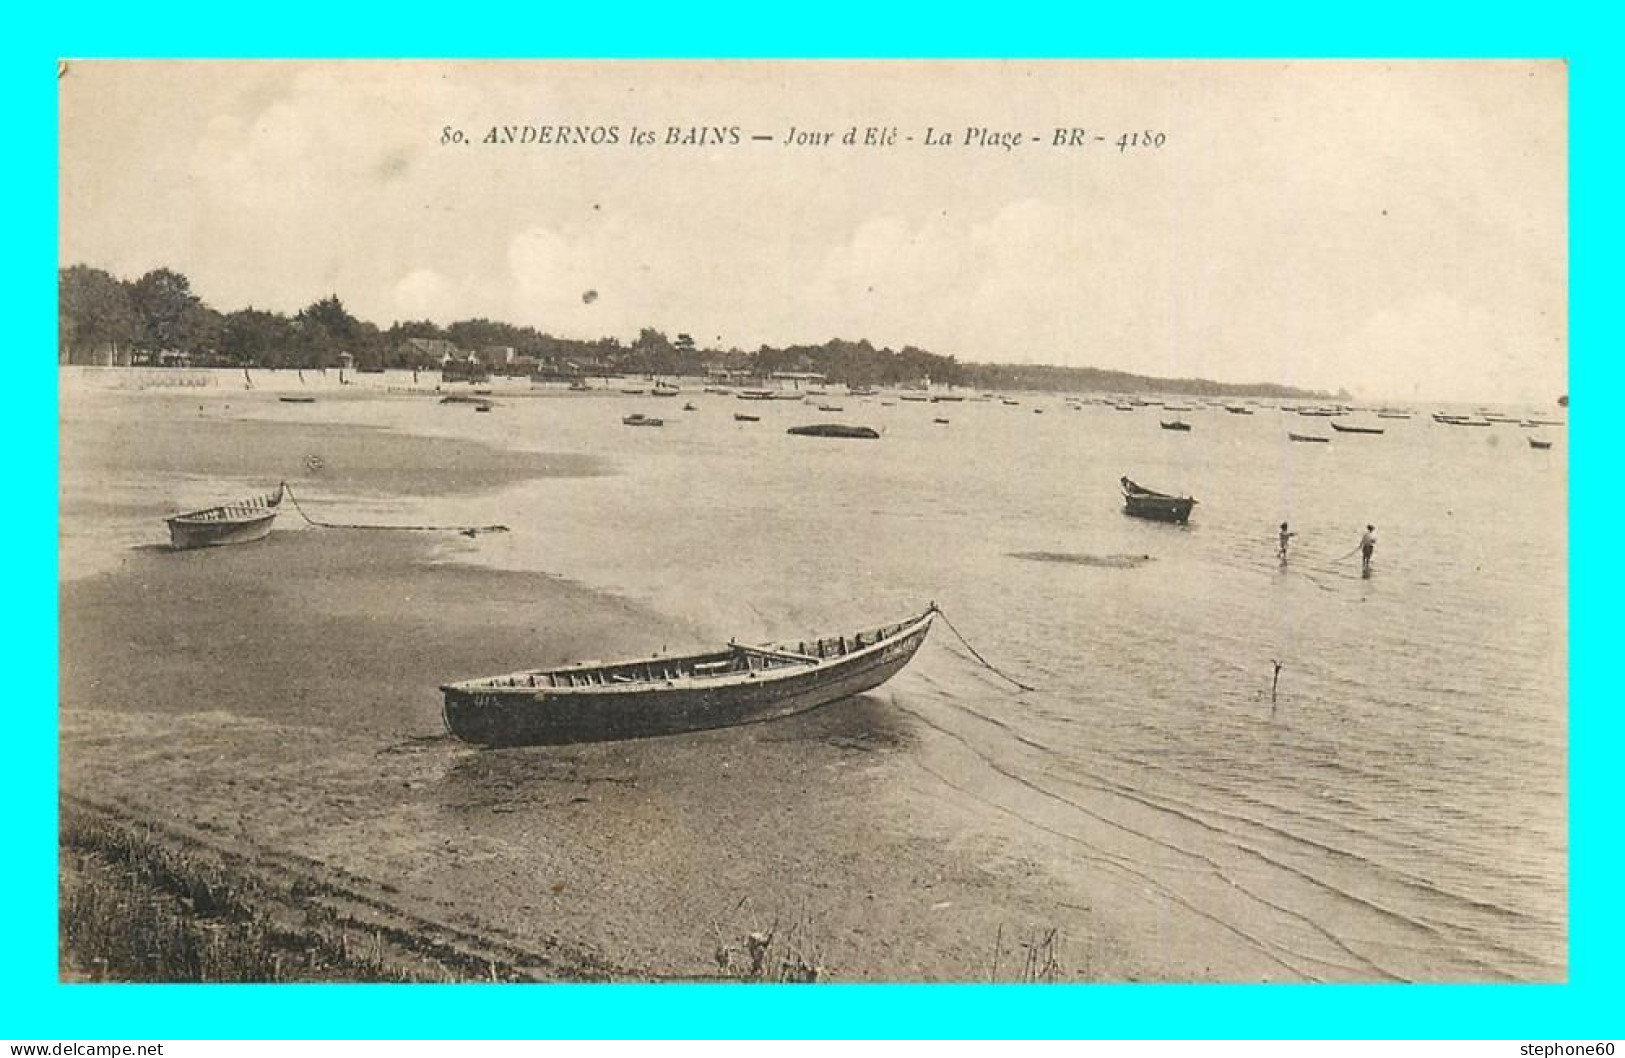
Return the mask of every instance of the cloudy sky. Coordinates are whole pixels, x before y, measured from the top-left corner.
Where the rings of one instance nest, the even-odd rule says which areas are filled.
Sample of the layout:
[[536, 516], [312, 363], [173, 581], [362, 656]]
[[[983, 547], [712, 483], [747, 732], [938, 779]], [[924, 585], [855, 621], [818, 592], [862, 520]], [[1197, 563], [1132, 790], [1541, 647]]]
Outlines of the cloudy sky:
[[[1365, 398], [1548, 402], [1567, 389], [1567, 74], [1563, 63], [1022, 62], [934, 63], [369, 62], [71, 62], [61, 83], [61, 264], [88, 263], [129, 279], [160, 265], [182, 270], [213, 307], [295, 310], [332, 292], [367, 320], [497, 318], [570, 337], [633, 336], [646, 325], [722, 347], [864, 338], [981, 361], [1040, 362], [1349, 390]], [[492, 127], [615, 127], [617, 143], [481, 144]], [[667, 143], [697, 127], [738, 129], [739, 143]], [[892, 146], [844, 146], [849, 128], [896, 128]], [[1022, 135], [1018, 146], [964, 142], [969, 128]], [[790, 129], [835, 133], [826, 146], [784, 144]], [[1161, 133], [1161, 147], [1117, 148], [1121, 134]], [[1055, 129], [1086, 128], [1084, 146], [1054, 147]], [[654, 145], [633, 144], [633, 128], [654, 132]]]

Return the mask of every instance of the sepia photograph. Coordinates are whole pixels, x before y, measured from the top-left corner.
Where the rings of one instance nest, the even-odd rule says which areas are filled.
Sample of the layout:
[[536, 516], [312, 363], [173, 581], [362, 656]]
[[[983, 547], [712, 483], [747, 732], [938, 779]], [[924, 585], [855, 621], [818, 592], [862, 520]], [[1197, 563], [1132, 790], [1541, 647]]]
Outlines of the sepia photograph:
[[58, 981], [88, 983], [1566, 983], [1570, 980], [1569, 611], [1569, 68], [1563, 60], [117, 60], [58, 62]]

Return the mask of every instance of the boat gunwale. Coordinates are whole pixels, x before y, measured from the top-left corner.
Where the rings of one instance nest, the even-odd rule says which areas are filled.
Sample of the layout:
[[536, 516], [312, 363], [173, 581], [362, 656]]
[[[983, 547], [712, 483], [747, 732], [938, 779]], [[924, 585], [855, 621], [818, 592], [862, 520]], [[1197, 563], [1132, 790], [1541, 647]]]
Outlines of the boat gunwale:
[[[280, 511], [280, 504], [284, 496], [285, 486], [279, 484], [276, 490], [266, 496], [220, 504], [167, 517], [166, 524], [209, 526], [240, 524], [252, 524], [260, 520], [276, 516]], [[229, 511], [235, 507], [243, 508], [243, 513], [235, 515], [220, 513]]]
[[[672, 656], [654, 656], [611, 662], [586, 662], [543, 669], [522, 670], [493, 676], [478, 677], [441, 685], [439, 691], [523, 696], [588, 694], [622, 696], [689, 686], [720, 687], [769, 684], [819, 671], [828, 671], [866, 657], [926, 629], [938, 611], [934, 607], [915, 617], [896, 624], [897, 632], [838, 657], [824, 658], [778, 649], [776, 645], [731, 644], [726, 652], [712, 650]], [[501, 685], [499, 681], [516, 681], [557, 674], [579, 673], [650, 664], [664, 664], [731, 653], [737, 650], [765, 654], [791, 662], [777, 668], [724, 673], [714, 676], [685, 673], [673, 677], [579, 686]], [[881, 624], [875, 631], [895, 626]]]

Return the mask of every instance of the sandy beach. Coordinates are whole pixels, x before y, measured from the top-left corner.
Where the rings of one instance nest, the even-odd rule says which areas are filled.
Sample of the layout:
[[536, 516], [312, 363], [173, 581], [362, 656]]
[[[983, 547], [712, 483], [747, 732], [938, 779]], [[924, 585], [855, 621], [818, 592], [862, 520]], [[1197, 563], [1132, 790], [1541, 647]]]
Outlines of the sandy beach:
[[[137, 829], [253, 880], [288, 908], [320, 909], [342, 928], [426, 939], [393, 952], [432, 979], [494, 975], [516, 979], [706, 979], [739, 975], [753, 932], [793, 941], [822, 980], [1014, 980], [1032, 972], [1026, 946], [1042, 942], [1051, 978], [1116, 980], [1172, 974], [1168, 951], [1142, 958], [1098, 912], [1080, 879], [1051, 877], [1031, 851], [998, 834], [997, 813], [972, 792], [946, 797], [931, 768], [954, 742], [897, 707], [885, 688], [790, 720], [676, 737], [553, 748], [480, 750], [443, 734], [437, 685], [488, 671], [701, 646], [702, 633], [680, 620], [556, 576], [492, 572], [457, 560], [483, 542], [454, 535], [305, 529], [289, 514], [263, 543], [195, 553], [162, 546], [162, 496], [99, 502], [131, 477], [161, 479], [179, 465], [211, 479], [251, 481], [285, 472], [289, 453], [312, 447], [311, 426], [232, 418], [217, 394], [198, 415], [171, 396], [124, 398], [111, 418], [64, 414], [61, 780], [64, 814]], [[314, 434], [357, 495], [475, 491], [518, 477], [605, 472], [579, 454], [532, 460], [478, 445], [323, 424]], [[98, 519], [141, 520], [148, 538], [75, 575], [67, 542]]]

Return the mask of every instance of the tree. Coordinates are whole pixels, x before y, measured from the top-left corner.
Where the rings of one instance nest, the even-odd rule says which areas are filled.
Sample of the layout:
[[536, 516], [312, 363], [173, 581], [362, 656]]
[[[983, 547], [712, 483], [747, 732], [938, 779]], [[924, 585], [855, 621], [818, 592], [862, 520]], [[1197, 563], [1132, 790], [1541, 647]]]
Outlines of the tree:
[[139, 322], [136, 342], [149, 351], [175, 350], [190, 351], [195, 347], [202, 322], [203, 301], [191, 292], [187, 276], [166, 268], [160, 268], [144, 274], [130, 289], [130, 298]]
[[282, 315], [249, 308], [228, 314], [223, 318], [220, 351], [226, 358], [246, 366], [279, 367], [294, 349], [295, 331], [291, 320]]
[[59, 271], [59, 350], [63, 360], [90, 360], [98, 348], [109, 345], [113, 351], [134, 341], [138, 331], [138, 319], [133, 307], [128, 286], [105, 271], [83, 265], [75, 265]]
[[307, 306], [296, 315], [294, 323], [297, 334], [296, 344], [299, 366], [326, 366], [337, 363], [337, 355], [356, 343], [361, 333], [359, 321], [346, 310], [336, 294]]

